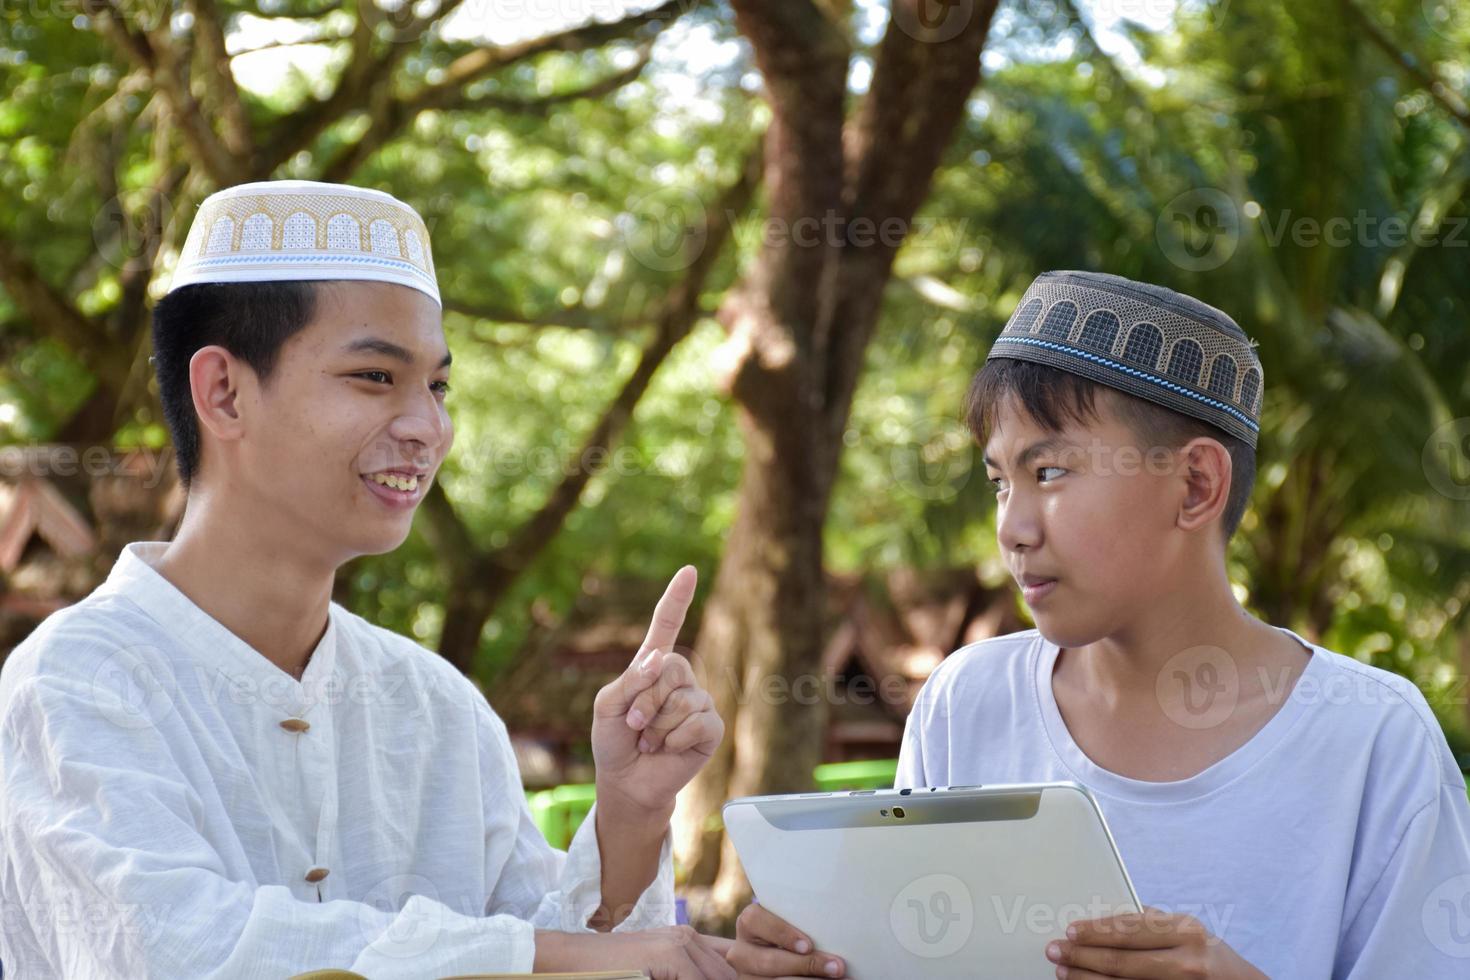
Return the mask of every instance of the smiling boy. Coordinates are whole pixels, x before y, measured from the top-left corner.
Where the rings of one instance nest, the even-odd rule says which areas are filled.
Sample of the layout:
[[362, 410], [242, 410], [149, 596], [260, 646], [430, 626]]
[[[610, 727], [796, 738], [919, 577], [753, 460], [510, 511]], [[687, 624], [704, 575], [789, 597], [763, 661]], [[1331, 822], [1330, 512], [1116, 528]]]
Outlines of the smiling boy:
[[0, 676], [0, 958], [9, 977], [283, 977], [311, 968], [344, 967], [378, 978], [557, 969], [628, 968], [671, 979], [729, 975], [718, 946], [675, 926], [667, 824], [676, 793], [710, 756], [724, 729], [684, 658], [670, 652], [696, 585], [692, 568], [676, 575], [630, 668], [598, 695], [591, 729], [599, 800], [566, 854], [550, 847], [532, 822], [505, 727], [475, 686], [440, 657], [331, 603], [334, 573], [351, 558], [397, 548], [453, 440], [446, 400], [450, 366], [427, 228], [411, 208], [381, 191], [286, 180], [229, 188], [202, 203], [153, 326], [159, 390], [188, 502], [175, 540], [130, 544], [103, 585], [79, 604], [52, 616], [10, 655]]
[[[1256, 620], [1239, 605], [1226, 572], [1225, 549], [1249, 503], [1263, 378], [1253, 346], [1233, 320], [1219, 310], [1167, 289], [1097, 273], [1055, 272], [1040, 276], [1024, 296], [971, 387], [968, 417], [996, 492], [999, 548], [1033, 615], [1036, 629], [975, 644], [951, 655], [928, 680], [907, 723], [897, 786], [912, 787], [1074, 780], [1090, 788], [1104, 812], [1146, 912], [1074, 922], [1076, 936], [1037, 948], [1067, 980], [1104, 978], [1446, 979], [1470, 975], [1470, 811], [1464, 779], [1424, 698], [1414, 684]], [[829, 975], [807, 937], [754, 906], [744, 913], [731, 961], [750, 974], [777, 967], [805, 975]]]

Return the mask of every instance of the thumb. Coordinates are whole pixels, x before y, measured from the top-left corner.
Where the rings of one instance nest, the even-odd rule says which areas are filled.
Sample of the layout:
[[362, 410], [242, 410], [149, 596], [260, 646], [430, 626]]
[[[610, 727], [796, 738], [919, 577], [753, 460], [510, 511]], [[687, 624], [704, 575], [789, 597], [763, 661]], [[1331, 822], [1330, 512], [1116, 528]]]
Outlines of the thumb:
[[601, 689], [594, 703], [594, 716], [598, 718], [612, 718], [626, 715], [639, 695], [657, 683], [665, 660], [664, 650], [649, 649], [640, 653], [620, 676]]

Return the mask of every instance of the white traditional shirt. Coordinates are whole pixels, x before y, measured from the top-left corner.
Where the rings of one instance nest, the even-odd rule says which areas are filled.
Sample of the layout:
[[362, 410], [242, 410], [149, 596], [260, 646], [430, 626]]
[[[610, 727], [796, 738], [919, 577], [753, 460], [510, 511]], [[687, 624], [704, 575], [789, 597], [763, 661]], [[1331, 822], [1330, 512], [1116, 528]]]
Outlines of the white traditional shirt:
[[[298, 682], [209, 616], [151, 567], [166, 543], [129, 544], [104, 584], [81, 602], [52, 616], [11, 653], [0, 674], [0, 956], [7, 979], [284, 977], [307, 969], [347, 968], [374, 978], [432, 978], [466, 973], [532, 970], [536, 927], [579, 933], [601, 902], [601, 864], [593, 816], [586, 820], [566, 853], [551, 848], [532, 821], [506, 729], [477, 688], [441, 657], [332, 603], [327, 627]], [[657, 877], [617, 931], [674, 924], [673, 874], [667, 834]]]
[[[898, 788], [1069, 780], [1089, 787], [1103, 812], [1141, 902], [1167, 911], [1192, 914], [1248, 961], [1274, 980], [1462, 980], [1470, 975], [1470, 808], [1464, 780], [1424, 695], [1408, 680], [1293, 636], [1312, 652], [1307, 666], [1288, 695], [1277, 685], [1278, 711], [1248, 742], [1196, 775], [1177, 781], [1141, 781], [1112, 772], [1094, 763], [1073, 740], [1055, 699], [1051, 680], [1059, 648], [1034, 629], [973, 644], [947, 658], [927, 681], [908, 720], [897, 777]], [[1198, 674], [1188, 694], [1193, 725], [1216, 724], [1236, 703], [1217, 680]]]

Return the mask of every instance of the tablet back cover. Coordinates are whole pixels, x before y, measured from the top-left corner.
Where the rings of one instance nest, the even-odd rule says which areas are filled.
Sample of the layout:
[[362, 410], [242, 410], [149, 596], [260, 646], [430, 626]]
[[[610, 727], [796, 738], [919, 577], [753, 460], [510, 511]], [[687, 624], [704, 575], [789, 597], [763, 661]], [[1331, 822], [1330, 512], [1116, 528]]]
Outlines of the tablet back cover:
[[1045, 958], [1044, 948], [1074, 920], [1140, 910], [1099, 810], [1085, 790], [1073, 783], [1030, 786], [860, 796], [754, 798], [727, 803], [723, 817], [759, 903], [809, 934], [819, 949], [845, 957], [854, 980], [908, 977], [1044, 980], [1055, 977], [1055, 966]]

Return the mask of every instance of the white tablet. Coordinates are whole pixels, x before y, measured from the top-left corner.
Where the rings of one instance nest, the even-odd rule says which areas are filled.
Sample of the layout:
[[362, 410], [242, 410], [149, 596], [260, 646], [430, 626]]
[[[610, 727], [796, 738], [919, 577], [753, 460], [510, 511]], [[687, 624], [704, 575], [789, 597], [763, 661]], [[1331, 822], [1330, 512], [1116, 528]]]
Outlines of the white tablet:
[[808, 934], [818, 949], [844, 957], [853, 980], [888, 980], [903, 977], [1023, 980], [1055, 978], [1055, 965], [1045, 958], [1046, 943], [1063, 937], [1070, 921], [1142, 910], [1102, 814], [1091, 794], [1078, 783], [1063, 782], [754, 797], [726, 803], [722, 815], [759, 903]]

